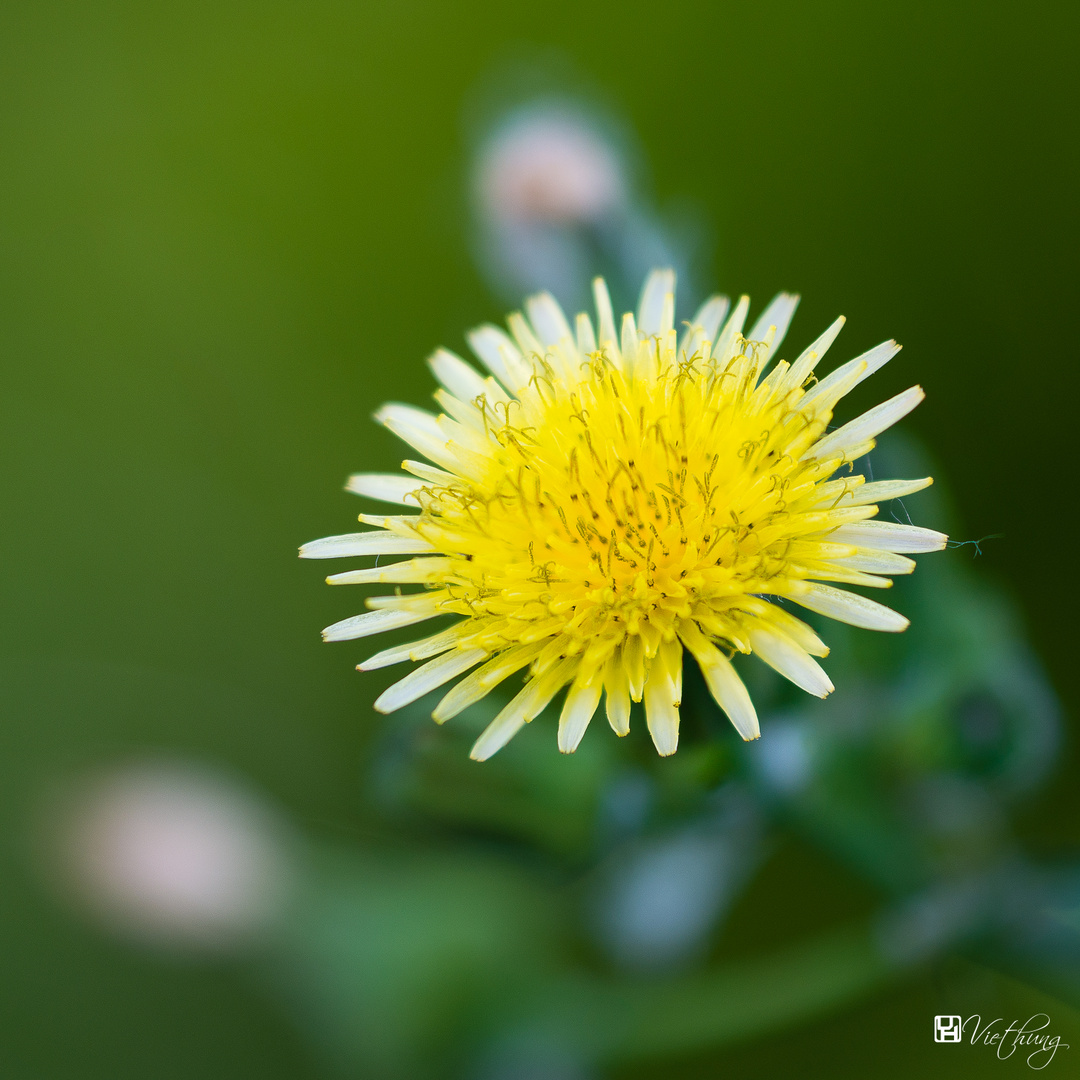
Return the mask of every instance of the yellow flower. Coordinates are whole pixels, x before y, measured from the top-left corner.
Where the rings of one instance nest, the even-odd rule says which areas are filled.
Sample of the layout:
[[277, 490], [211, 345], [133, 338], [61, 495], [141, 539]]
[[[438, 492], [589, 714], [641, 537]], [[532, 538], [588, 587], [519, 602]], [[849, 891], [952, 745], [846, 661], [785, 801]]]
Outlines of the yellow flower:
[[507, 320], [512, 337], [490, 324], [472, 331], [468, 343], [491, 374], [486, 376], [446, 349], [432, 355], [440, 416], [398, 403], [385, 406], [376, 417], [428, 460], [402, 462], [407, 475], [359, 474], [349, 479], [349, 491], [416, 511], [394, 516], [359, 516], [372, 530], [317, 540], [301, 548], [303, 558], [408, 555], [414, 558], [333, 575], [328, 583], [420, 583], [424, 591], [369, 598], [366, 612], [326, 628], [325, 641], [349, 640], [451, 614], [455, 624], [428, 638], [382, 651], [358, 666], [365, 671], [405, 661], [426, 661], [380, 695], [374, 707], [388, 713], [466, 673], [433, 710], [440, 724], [474, 703], [515, 672], [528, 668], [529, 679], [477, 740], [471, 756], [488, 759], [566, 687], [557, 738], [560, 751], [574, 752], [604, 693], [607, 718], [617, 735], [628, 733], [632, 701], [644, 701], [647, 726], [661, 756], [677, 750], [684, 649], [698, 662], [713, 695], [745, 740], [760, 736], [755, 709], [729, 656], [752, 652], [811, 695], [826, 696], [834, 686], [815, 659], [829, 652], [812, 630], [769, 597], [777, 597], [858, 627], [900, 632], [909, 621], [881, 604], [821, 581], [882, 588], [915, 568], [908, 554], [941, 549], [947, 538], [936, 531], [876, 520], [877, 504], [929, 486], [931, 478], [866, 483], [849, 465], [875, 446], [875, 436], [907, 414], [925, 396], [917, 385], [827, 434], [838, 399], [896, 355], [900, 346], [889, 340], [816, 381], [813, 370], [844, 324], [842, 317], [795, 359], [768, 366], [786, 331], [799, 297], [781, 293], [744, 336], [749, 300], [744, 296], [727, 319], [728, 301], [709, 298], [678, 338], [674, 326], [674, 273], [654, 270], [645, 284], [637, 317], [627, 313], [617, 330], [605, 282], [594, 282], [597, 322], [579, 314], [573, 330], [553, 297], [540, 293]]

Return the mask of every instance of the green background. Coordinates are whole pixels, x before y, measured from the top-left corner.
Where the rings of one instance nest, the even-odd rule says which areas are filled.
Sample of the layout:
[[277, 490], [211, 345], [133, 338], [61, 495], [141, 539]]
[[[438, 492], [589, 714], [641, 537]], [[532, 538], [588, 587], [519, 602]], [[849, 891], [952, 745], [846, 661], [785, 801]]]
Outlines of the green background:
[[[43, 790], [70, 770], [151, 747], [223, 761], [273, 796], [315, 834], [362, 837], [359, 785], [376, 721], [369, 704], [387, 674], [356, 675], [350, 650], [320, 645], [318, 628], [355, 612], [355, 596], [321, 587], [325, 566], [296, 563], [298, 543], [347, 529], [357, 510], [340, 485], [351, 471], [394, 467], [401, 451], [369, 418], [385, 398], [424, 403], [430, 385], [421, 361], [437, 343], [460, 349], [465, 327], [504, 315], [470, 262], [462, 217], [467, 105], [485, 76], [523, 56], [569, 66], [639, 133], [659, 203], [697, 202], [715, 224], [717, 287], [764, 301], [782, 287], [804, 294], [791, 339], [801, 345], [843, 312], [845, 357], [894, 335], [906, 351], [851, 402], [849, 415], [919, 381], [928, 398], [906, 424], [932, 449], [959, 514], [961, 539], [998, 533], [975, 567], [1011, 591], [1070, 717], [1078, 698], [1072, 517], [1077, 375], [1074, 331], [1077, 233], [1075, 4], [724, 3], [487, 5], [263, 3], [5, 4], [0, 9], [0, 477], [4, 542], [0, 744], [0, 1073], [15, 1078], [320, 1077], [304, 1041], [234, 965], [165, 960], [112, 944], [53, 902], [34, 876], [32, 819]], [[969, 980], [1009, 1012], [1036, 1012], [1027, 989], [951, 962], [845, 1014], [777, 1037], [640, 1076], [906, 1076], [943, 1067], [928, 1032], [939, 980]], [[800, 905], [860, 905], [859, 883], [796, 849], [754, 888], [754, 913], [797, 924]], [[1023, 836], [1036, 851], [1066, 851], [1078, 841], [1075, 750], [1068, 746], [1054, 782], [1027, 811]], [[970, 1075], [1008, 1075], [1016, 1066], [966, 1055]], [[1080, 1055], [1080, 1026], [1055, 1002], [1060, 1024]]]

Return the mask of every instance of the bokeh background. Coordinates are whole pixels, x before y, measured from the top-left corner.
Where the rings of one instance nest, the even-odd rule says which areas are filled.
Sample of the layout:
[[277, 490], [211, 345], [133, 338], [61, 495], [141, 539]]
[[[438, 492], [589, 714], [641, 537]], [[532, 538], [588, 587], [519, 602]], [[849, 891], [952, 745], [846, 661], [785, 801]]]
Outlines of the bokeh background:
[[[562, 969], [592, 973], [613, 991], [670, 976], [637, 971], [588, 935], [597, 793], [610, 775], [696, 794], [687, 822], [740, 772], [741, 743], [669, 772], [597, 729], [575, 759], [559, 759], [551, 723], [490, 764], [482, 793], [445, 763], [468, 747], [419, 718], [377, 718], [369, 704], [388, 678], [352, 670], [367, 651], [319, 643], [318, 628], [358, 610], [353, 591], [323, 588], [325, 566], [296, 563], [298, 543], [349, 529], [359, 505], [341, 486], [351, 471], [394, 468], [402, 453], [369, 416], [387, 398], [425, 404], [430, 387], [423, 359], [438, 343], [463, 350], [463, 330], [509, 310], [484, 261], [468, 184], [487, 124], [531, 93], [585, 101], [632, 158], [636, 191], [691, 254], [693, 284], [765, 301], [782, 287], [804, 294], [789, 341], [800, 348], [842, 311], [841, 359], [895, 335], [905, 352], [853, 398], [850, 415], [918, 381], [928, 390], [897, 453], [931, 460], [937, 502], [910, 500], [917, 522], [985, 543], [922, 558], [944, 596], [987, 596], [1007, 651], [1024, 658], [1015, 691], [1041, 718], [1043, 760], [1019, 804], [989, 784], [975, 825], [1008, 814], [1008, 851], [1068, 868], [1078, 849], [1076, 583], [1072, 569], [1077, 199], [1075, 4], [733, 3], [478, 5], [405, 3], [39, 3], [0, 7], [0, 461], [4, 541], [0, 757], [0, 1073], [12, 1080], [376, 1076], [592, 1077], [1001, 1076], [1027, 1069], [1022, 1061], [931, 1041], [934, 1014], [1048, 1015], [1067, 1043], [1049, 1069], [1071, 1076], [1080, 1047], [1075, 941], [1051, 938], [1060, 963], [1052, 976], [951, 938], [896, 970], [778, 1016], [709, 1024], [758, 996], [834, 974], [844, 949], [765, 971], [730, 967], [878, 914], [903, 890], [787, 812], [773, 816], [702, 955], [679, 978], [727, 971], [692, 1033], [604, 1056], [529, 1028], [531, 992], [561, 983], [537, 959], [558, 939]], [[124, 850], [155, 842], [154, 819], [194, 846], [177, 889], [204, 875], [173, 921], [125, 908], [94, 856], [113, 814], [152, 821]], [[922, 671], [952, 670], [953, 658], [928, 619], [910, 629], [904, 655]], [[214, 888], [239, 866], [249, 891], [213, 906]], [[533, 756], [529, 805], [509, 807]], [[881, 659], [882, 686], [902, 678]]]

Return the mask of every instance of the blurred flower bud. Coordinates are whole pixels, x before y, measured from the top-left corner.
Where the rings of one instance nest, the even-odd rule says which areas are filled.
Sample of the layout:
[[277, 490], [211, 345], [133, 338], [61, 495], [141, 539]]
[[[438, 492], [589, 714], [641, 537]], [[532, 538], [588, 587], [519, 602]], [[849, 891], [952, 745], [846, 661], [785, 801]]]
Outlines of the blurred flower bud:
[[226, 951], [256, 939], [280, 915], [287, 896], [292, 864], [287, 826], [268, 805], [231, 779], [205, 768], [178, 763], [143, 763], [114, 769], [73, 785], [52, 809], [49, 843], [51, 860], [69, 894], [112, 930], [138, 942], [199, 951]]
[[569, 310], [580, 310], [589, 303], [592, 277], [602, 274], [620, 303], [633, 304], [646, 271], [659, 264], [676, 268], [682, 286], [694, 291], [691, 269], [706, 232], [696, 214], [679, 225], [662, 217], [640, 186], [640, 154], [630, 128], [621, 119], [584, 101], [554, 96], [537, 98], [495, 116], [477, 140], [470, 168], [473, 217], [472, 246], [480, 268], [495, 293], [508, 303], [519, 303], [522, 294], [547, 289]]
[[534, 220], [563, 224], [577, 224], [595, 221], [623, 205], [626, 195], [622, 164], [612, 146], [581, 118], [566, 112], [532, 112], [500, 128], [490, 139], [477, 164], [477, 191], [490, 215], [505, 220], [527, 221]]

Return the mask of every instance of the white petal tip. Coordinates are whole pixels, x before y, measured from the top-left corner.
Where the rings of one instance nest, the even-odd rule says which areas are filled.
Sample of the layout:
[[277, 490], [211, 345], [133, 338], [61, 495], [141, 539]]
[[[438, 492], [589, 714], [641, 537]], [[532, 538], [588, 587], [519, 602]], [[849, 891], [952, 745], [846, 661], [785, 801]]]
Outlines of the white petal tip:
[[910, 554], [923, 554], [943, 550], [947, 547], [949, 539], [948, 535], [934, 530], [919, 528], [917, 532], [912, 530], [912, 543], [905, 550]]

